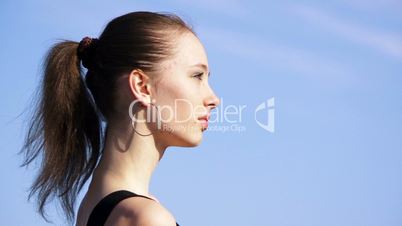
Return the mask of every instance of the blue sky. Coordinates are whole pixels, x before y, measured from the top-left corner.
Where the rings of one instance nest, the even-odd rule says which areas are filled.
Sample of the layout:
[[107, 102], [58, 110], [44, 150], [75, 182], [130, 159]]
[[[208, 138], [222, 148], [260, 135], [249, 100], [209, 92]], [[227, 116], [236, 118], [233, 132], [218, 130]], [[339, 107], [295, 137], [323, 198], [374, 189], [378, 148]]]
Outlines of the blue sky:
[[[225, 105], [246, 106], [238, 126], [244, 131], [206, 131], [201, 146], [194, 148], [169, 148], [153, 176], [150, 190], [174, 215], [180, 225], [203, 226], [227, 225], [286, 226], [402, 226], [402, 29], [402, 2], [395, 0], [372, 1], [354, 0], [324, 1], [197, 1], [176, 0], [172, 1], [28, 1], [22, 2], [5, 0], [0, 3], [1, 50], [0, 55], [1, 73], [0, 144], [2, 156], [0, 160], [1, 196], [3, 207], [0, 213], [0, 225], [48, 225], [35, 213], [33, 202], [26, 202], [27, 192], [36, 172], [34, 165], [28, 169], [18, 167], [22, 159], [17, 153], [21, 146], [25, 133], [25, 116], [20, 114], [28, 105], [41, 77], [40, 68], [45, 51], [58, 39], [80, 40], [85, 36], [97, 37], [108, 21], [130, 11], [144, 10], [174, 12], [192, 24], [206, 48], [211, 69], [210, 83]], [[256, 107], [270, 98], [275, 98], [275, 132], [271, 133], [260, 127], [255, 121], [265, 121], [265, 114], [253, 114]], [[62, 218], [51, 205], [50, 213], [55, 225], [63, 225]], [[231, 123], [223, 122], [211, 125], [223, 126]]]

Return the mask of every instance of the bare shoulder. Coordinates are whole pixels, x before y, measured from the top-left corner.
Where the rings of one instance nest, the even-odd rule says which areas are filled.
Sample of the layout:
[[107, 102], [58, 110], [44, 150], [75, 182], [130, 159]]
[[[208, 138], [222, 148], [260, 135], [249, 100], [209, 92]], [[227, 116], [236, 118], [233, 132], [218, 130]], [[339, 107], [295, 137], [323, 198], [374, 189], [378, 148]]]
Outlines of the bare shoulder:
[[159, 203], [145, 198], [139, 197], [132, 197], [126, 199], [122, 201], [114, 208], [105, 224], [107, 226], [171, 226], [175, 226], [176, 222], [172, 214], [164, 207]]

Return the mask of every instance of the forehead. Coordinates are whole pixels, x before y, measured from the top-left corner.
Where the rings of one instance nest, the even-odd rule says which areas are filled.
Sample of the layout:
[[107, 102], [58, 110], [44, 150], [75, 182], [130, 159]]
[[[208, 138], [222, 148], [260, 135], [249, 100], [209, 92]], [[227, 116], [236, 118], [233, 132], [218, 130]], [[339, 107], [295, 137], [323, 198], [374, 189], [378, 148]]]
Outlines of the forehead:
[[203, 64], [208, 66], [208, 62], [206, 53], [204, 48], [200, 41], [195, 35], [190, 32], [187, 32], [182, 35], [181, 35], [177, 41], [176, 48], [176, 53], [174, 59], [175, 63], [182, 66], [190, 66], [199, 64]]

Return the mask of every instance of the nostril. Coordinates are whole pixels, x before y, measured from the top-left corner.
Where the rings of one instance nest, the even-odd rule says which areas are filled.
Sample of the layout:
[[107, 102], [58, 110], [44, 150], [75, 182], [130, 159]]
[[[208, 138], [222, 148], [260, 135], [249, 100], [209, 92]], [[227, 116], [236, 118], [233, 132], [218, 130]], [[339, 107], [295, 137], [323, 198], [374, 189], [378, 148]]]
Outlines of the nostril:
[[216, 97], [215, 96], [214, 104], [216, 108], [218, 105], [220, 105], [220, 99]]
[[208, 99], [205, 99], [205, 103], [207, 107], [208, 106], [211, 110], [215, 108], [220, 104], [220, 100], [215, 94], [212, 90], [210, 91], [212, 91], [211, 94]]

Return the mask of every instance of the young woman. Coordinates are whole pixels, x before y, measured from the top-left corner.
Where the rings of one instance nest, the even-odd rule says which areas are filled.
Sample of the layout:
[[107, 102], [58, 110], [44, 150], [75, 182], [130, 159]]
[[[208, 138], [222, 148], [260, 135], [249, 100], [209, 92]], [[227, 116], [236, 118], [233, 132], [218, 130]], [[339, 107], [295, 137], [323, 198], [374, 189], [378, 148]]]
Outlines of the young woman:
[[[154, 197], [149, 192], [149, 184], [153, 172], [168, 146], [194, 147], [201, 143], [203, 131], [207, 128], [210, 111], [219, 104], [219, 100], [208, 83], [209, 71], [207, 56], [202, 44], [190, 27], [175, 15], [149, 12], [133, 12], [116, 18], [109, 22], [98, 39], [86, 37], [79, 43], [71, 41], [62, 41], [51, 48], [46, 58], [40, 98], [22, 150], [25, 154], [24, 165], [28, 165], [40, 155], [42, 163], [39, 174], [32, 186], [29, 196], [38, 195], [38, 210], [45, 219], [45, 205], [55, 194], [59, 199], [70, 223], [74, 221], [76, 226], [99, 226], [103, 225], [124, 226], [142, 225], [147, 226], [171, 226], [178, 225], [172, 214]], [[89, 177], [91, 181], [76, 215], [74, 209], [77, 195]], [[84, 77], [80, 64], [87, 69]]]

